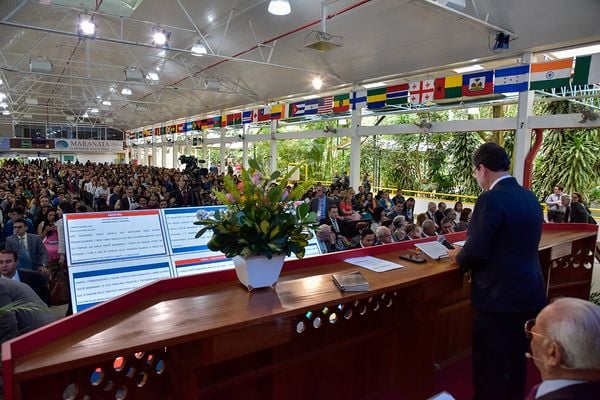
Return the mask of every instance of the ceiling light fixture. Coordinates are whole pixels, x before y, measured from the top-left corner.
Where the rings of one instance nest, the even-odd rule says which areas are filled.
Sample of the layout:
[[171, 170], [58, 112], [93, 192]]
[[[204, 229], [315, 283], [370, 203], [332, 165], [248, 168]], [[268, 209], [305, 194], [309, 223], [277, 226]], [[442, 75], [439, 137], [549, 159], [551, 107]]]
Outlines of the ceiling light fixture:
[[168, 47], [168, 42], [170, 38], [171, 32], [168, 32], [163, 29], [159, 27], [154, 27], [152, 30], [153, 38], [153, 42], [155, 46], [160, 47]]
[[380, 87], [386, 86], [386, 82], [376, 82], [372, 83], [364, 84], [362, 86], [367, 89], [377, 88]]
[[465, 67], [453, 69], [454, 72], [461, 74], [461, 73], [465, 73], [483, 70], [485, 69], [480, 65], [478, 64], [475, 65], [473, 65]]
[[122, 96], [123, 95], [127, 95], [126, 96], [133, 94], [132, 93], [131, 89], [125, 86], [121, 91]]
[[319, 90], [321, 89], [323, 85], [323, 81], [322, 81], [321, 77], [314, 77], [312, 81], [312, 85], [314, 89]]
[[4, 100], [6, 97], [5, 93], [0, 92], [0, 101]]
[[4, 84], [3, 83], [3, 81], [1, 78], [0, 80], [0, 85]]
[[93, 113], [97, 113], [100, 111], [96, 108], [93, 108], [89, 110], [91, 111], [89, 112]]
[[88, 112], [87, 111], [81, 116], [84, 118], [88, 118], [89, 116]]
[[2, 111], [2, 115], [6, 116], [11, 115], [11, 112], [8, 110], [6, 109]]
[[8, 106], [9, 105], [5, 102], [4, 101], [0, 102], [0, 107], [5, 108], [5, 110]]
[[151, 71], [147, 73], [146, 76], [147, 79], [153, 81], [158, 81], [159, 79], [158, 73]]
[[103, 103], [102, 104], [106, 106], [111, 106], [112, 104], [110, 100], [105, 100], [101, 102]]
[[557, 51], [551, 52], [552, 55], [560, 59], [568, 58], [592, 54], [600, 52], [600, 45], [590, 45], [592, 46], [587, 46], [574, 49], [564, 50]]
[[79, 15], [78, 32], [79, 36], [86, 38], [95, 38], [95, 29], [96, 27], [93, 21], [93, 16], [84, 13]]
[[201, 42], [203, 41], [198, 41], [192, 46], [191, 51], [192, 55], [197, 56], [207, 55], [207, 50], [205, 45]]
[[274, 15], [286, 15], [290, 14], [291, 10], [291, 8], [290, 4], [288, 0], [271, 0], [269, 3], [268, 8], [268, 12]]

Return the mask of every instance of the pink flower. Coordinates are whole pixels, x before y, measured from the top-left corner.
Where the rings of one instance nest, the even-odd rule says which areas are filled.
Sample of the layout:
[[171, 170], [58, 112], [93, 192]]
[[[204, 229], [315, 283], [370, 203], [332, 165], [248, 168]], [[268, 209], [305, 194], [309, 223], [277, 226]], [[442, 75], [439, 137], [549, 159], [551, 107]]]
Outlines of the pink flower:
[[289, 196], [289, 192], [288, 191], [284, 191], [282, 195], [282, 201], [286, 201], [284, 200]]
[[262, 176], [261, 175], [259, 172], [255, 172], [252, 176], [252, 182], [255, 186], [259, 184]]
[[226, 196], [228, 200], [232, 203], [235, 203], [235, 199], [231, 193], [228, 193]]

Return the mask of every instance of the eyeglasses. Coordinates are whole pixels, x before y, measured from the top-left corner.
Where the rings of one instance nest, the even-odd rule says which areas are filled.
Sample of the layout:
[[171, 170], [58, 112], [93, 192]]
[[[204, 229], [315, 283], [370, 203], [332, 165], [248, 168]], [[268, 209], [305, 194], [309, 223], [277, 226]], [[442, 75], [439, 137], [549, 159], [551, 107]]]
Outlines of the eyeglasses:
[[533, 335], [545, 338], [547, 337], [545, 336], [532, 331], [532, 329], [535, 325], [536, 321], [536, 319], [530, 319], [525, 322], [524, 327], [525, 334], [528, 339], [532, 339]]

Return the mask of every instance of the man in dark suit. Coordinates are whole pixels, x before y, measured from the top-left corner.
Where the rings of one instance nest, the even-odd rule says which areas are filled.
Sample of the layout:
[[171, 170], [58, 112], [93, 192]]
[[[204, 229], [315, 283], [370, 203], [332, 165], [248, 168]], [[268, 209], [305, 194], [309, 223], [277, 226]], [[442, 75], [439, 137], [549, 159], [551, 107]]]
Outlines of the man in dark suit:
[[126, 189], [124, 194], [121, 198], [119, 202], [120, 204], [120, 210], [132, 210], [137, 209], [139, 205], [136, 203], [134, 195], [134, 190], [131, 186]]
[[326, 196], [324, 187], [319, 185], [316, 189], [316, 195], [310, 202], [310, 211], [317, 213], [317, 220], [321, 220], [326, 218], [330, 207], [335, 205], [333, 199]]
[[28, 269], [42, 272], [48, 276], [47, 264], [48, 262], [48, 253], [39, 235], [27, 233], [27, 224], [25, 220], [21, 218], [14, 221], [14, 228], [15, 234], [10, 236], [6, 240], [6, 249], [15, 251], [18, 255], [19, 261], [18, 268], [23, 269]]
[[17, 270], [18, 254], [13, 250], [5, 249], [0, 251], [0, 273], [3, 278], [11, 279], [22, 282], [30, 286], [39, 297], [48, 305], [50, 305], [50, 294], [48, 281], [45, 276], [38, 272], [26, 270]]
[[538, 247], [541, 236], [543, 218], [542, 211], [534, 194], [520, 186], [508, 172], [510, 161], [504, 149], [495, 143], [485, 143], [478, 148], [473, 156], [474, 175], [484, 192], [477, 200], [464, 248], [449, 251], [449, 256], [458, 263], [462, 270], [471, 272], [472, 283], [471, 300], [477, 312], [474, 325], [472, 352], [475, 393], [474, 399], [522, 400], [524, 396], [526, 368], [526, 361], [524, 357], [528, 344], [522, 333], [523, 322], [534, 317], [546, 304], [545, 289], [538, 256]]
[[531, 353], [526, 356], [532, 358], [542, 377], [542, 383], [531, 391], [528, 400], [593, 400], [600, 399], [600, 346], [598, 342], [600, 335], [600, 306], [581, 299], [571, 298], [559, 298], [541, 311], [536, 319], [528, 321], [525, 326], [525, 333], [531, 341]]
[[179, 180], [177, 189], [171, 193], [171, 196], [175, 198], [177, 203], [178, 207], [185, 207], [196, 206], [199, 204], [194, 189], [190, 188], [188, 182], [188, 178], [182, 176]]

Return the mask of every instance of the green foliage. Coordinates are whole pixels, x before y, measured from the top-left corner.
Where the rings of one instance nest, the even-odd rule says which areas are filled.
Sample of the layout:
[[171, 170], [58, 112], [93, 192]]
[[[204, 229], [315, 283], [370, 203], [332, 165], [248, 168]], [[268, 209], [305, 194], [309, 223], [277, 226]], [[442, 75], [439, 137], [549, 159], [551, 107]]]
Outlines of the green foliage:
[[[567, 129], [563, 130], [552, 130], [544, 134], [543, 145], [534, 164], [533, 179], [533, 190], [541, 200], [550, 193], [554, 185], [562, 184], [566, 192], [581, 192], [584, 196], [592, 191], [594, 187], [598, 186], [598, 177], [600, 173], [600, 131], [596, 129], [580, 129], [574, 130]], [[548, 112], [559, 113], [570, 112], [573, 106], [568, 102], [554, 102], [546, 105], [544, 109]]]
[[449, 147], [451, 156], [450, 167], [451, 175], [454, 179], [455, 187], [458, 193], [469, 195], [478, 195], [481, 191], [476, 180], [472, 174], [473, 168], [471, 160], [473, 154], [475, 150], [482, 142], [480, 136], [475, 133], [467, 132], [469, 133], [455, 133], [450, 141]]
[[316, 213], [309, 211], [309, 205], [304, 202], [295, 207], [293, 202], [299, 199], [309, 186], [309, 182], [298, 186], [290, 193], [283, 187], [276, 184], [277, 179], [284, 185], [295, 171], [294, 169], [282, 176], [279, 171], [274, 171], [269, 177], [255, 160], [249, 161], [250, 170], [242, 170], [240, 182], [236, 185], [232, 176], [225, 176], [224, 181], [225, 192], [214, 191], [215, 196], [228, 208], [223, 212], [215, 212], [214, 219], [203, 219], [193, 223], [202, 227], [195, 237], [200, 237], [208, 231], [212, 231], [212, 236], [207, 245], [210, 250], [223, 252], [227, 257], [260, 255], [270, 258], [274, 255], [284, 254], [288, 256], [293, 252], [298, 258], [302, 258], [311, 235], [307, 228], [316, 224]]

